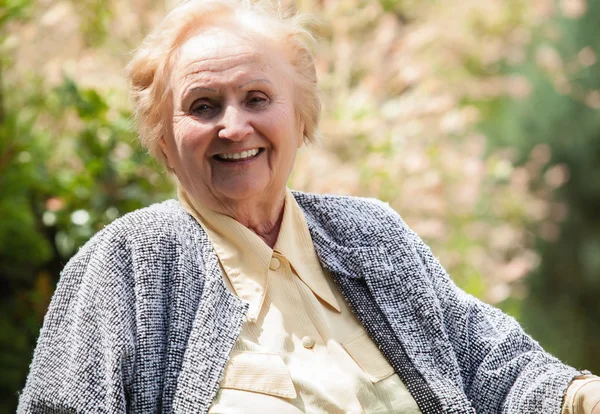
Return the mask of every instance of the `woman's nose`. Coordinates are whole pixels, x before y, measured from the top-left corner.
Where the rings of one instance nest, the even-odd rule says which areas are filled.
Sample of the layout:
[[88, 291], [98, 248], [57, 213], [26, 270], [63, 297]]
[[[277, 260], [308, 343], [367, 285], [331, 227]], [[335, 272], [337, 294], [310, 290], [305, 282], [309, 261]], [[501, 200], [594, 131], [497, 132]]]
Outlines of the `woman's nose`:
[[253, 129], [250, 123], [249, 115], [243, 109], [233, 105], [228, 105], [225, 109], [219, 126], [218, 137], [224, 139], [228, 139], [234, 141], [239, 141], [250, 135]]

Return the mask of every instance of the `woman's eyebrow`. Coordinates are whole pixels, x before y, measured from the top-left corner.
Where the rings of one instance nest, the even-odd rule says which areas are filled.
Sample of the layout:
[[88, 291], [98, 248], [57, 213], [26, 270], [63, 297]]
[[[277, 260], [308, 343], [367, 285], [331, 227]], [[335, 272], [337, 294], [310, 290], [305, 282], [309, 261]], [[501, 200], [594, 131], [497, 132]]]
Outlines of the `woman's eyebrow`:
[[197, 87], [193, 87], [186, 90], [185, 91], [183, 95], [185, 96], [191, 94], [189, 93], [204, 92], [209, 92], [216, 93], [217, 91], [216, 89], [212, 88], [205, 87], [201, 87], [195, 86]]
[[237, 87], [239, 88], [238, 89], [244, 88], [243, 87], [253, 83], [265, 83], [272, 84], [272, 82], [267, 79], [262, 78], [258, 79], [257, 79], [249, 81]]
[[182, 105], [194, 96], [196, 96], [203, 93], [209, 92], [213, 94], [217, 94], [217, 89], [205, 87], [196, 86], [184, 90], [179, 99], [182, 103]]
[[[205, 87], [195, 86], [184, 91], [183, 96], [187, 96], [193, 93], [204, 92], [209, 92], [216, 93], [217, 89]], [[272, 82], [267, 79], [263, 78], [259, 78], [261, 79], [256, 79], [246, 82], [245, 83], [238, 86], [238, 90], [250, 84], [257, 83], [265, 83], [272, 84]]]

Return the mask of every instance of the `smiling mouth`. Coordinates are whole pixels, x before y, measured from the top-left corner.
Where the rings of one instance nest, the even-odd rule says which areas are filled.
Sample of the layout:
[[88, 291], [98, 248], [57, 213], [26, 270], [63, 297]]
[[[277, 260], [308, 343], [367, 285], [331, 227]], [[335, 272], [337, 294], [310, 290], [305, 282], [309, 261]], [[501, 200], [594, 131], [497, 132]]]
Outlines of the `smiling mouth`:
[[212, 157], [218, 161], [227, 162], [232, 162], [230, 163], [237, 162], [246, 161], [255, 158], [264, 151], [264, 148], [258, 148], [250, 150], [234, 153], [227, 153], [217, 154]]

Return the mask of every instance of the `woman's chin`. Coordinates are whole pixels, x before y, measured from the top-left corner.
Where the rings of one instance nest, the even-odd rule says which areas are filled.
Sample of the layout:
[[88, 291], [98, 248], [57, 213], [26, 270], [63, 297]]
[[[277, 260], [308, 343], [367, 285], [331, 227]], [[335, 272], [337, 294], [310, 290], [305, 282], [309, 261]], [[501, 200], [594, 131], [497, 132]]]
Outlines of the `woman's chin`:
[[252, 181], [251, 182], [243, 181], [242, 182], [230, 183], [216, 187], [217, 193], [221, 195], [223, 198], [231, 201], [240, 202], [248, 201], [262, 197], [268, 198], [270, 196], [266, 190], [266, 186]]

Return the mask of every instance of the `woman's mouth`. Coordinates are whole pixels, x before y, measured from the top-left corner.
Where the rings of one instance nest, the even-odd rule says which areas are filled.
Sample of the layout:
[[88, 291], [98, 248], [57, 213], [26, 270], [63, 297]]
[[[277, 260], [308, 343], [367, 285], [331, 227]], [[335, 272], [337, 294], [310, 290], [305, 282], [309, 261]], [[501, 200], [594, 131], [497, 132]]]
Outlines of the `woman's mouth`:
[[213, 158], [219, 161], [226, 162], [232, 162], [230, 163], [246, 161], [254, 158], [264, 151], [264, 148], [256, 148], [254, 149], [232, 153], [223, 153], [214, 155]]

